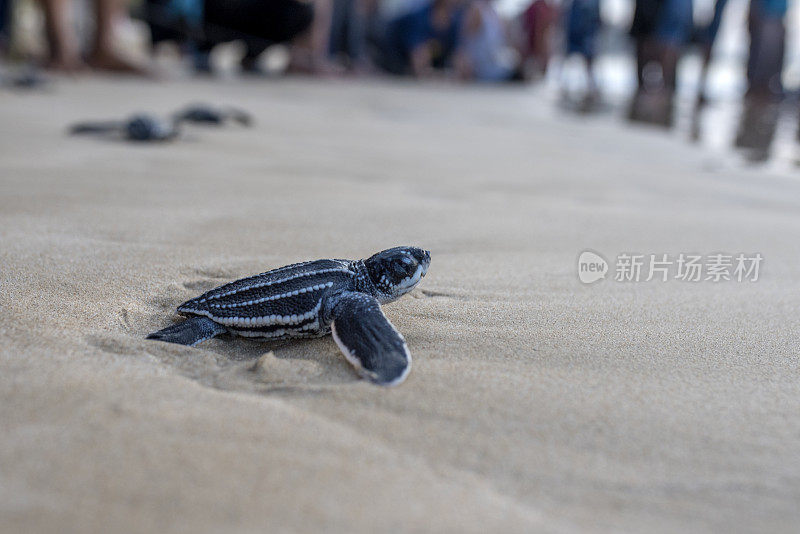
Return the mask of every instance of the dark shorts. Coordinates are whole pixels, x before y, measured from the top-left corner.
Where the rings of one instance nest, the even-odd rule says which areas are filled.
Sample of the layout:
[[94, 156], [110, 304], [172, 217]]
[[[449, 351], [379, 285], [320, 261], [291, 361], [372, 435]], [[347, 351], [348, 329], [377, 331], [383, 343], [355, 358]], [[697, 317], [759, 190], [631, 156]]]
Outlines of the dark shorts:
[[10, 19], [10, 0], [0, 0], [0, 40], [9, 32], [8, 27]]
[[632, 35], [637, 38], [644, 38], [653, 37], [664, 43], [675, 46], [679, 46], [688, 42], [693, 27], [692, 0], [637, 0], [631, 31]]
[[655, 35], [660, 42], [675, 46], [681, 46], [688, 42], [690, 36], [693, 28], [693, 11], [692, 0], [665, 0], [656, 27]]
[[566, 31], [567, 49], [568, 54], [577, 53], [590, 59], [596, 55], [596, 42], [601, 23], [600, 12], [600, 0], [572, 0], [567, 15]]
[[313, 10], [310, 4], [297, 0], [144, 0], [144, 17], [150, 26], [153, 42], [165, 40], [191, 40], [202, 49], [209, 49], [219, 43], [236, 40], [244, 40], [249, 47], [262, 50], [272, 44], [290, 40], [310, 26], [313, 18]]
[[232, 36], [239, 33], [241, 37], [250, 36], [274, 43], [284, 42], [290, 40], [308, 28], [313, 20], [313, 9], [310, 4], [296, 0], [205, 0], [203, 21], [206, 31], [212, 38], [216, 35], [222, 40], [228, 40], [222, 34], [228, 33]]

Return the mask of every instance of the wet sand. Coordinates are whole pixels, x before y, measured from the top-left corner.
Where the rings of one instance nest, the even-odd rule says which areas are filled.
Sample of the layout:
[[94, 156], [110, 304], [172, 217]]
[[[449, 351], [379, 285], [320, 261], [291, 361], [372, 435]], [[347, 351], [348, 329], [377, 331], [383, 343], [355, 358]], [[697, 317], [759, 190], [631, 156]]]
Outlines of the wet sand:
[[[50, 93], [0, 94], [0, 530], [6, 532], [304, 532], [314, 531], [591, 532], [789, 532], [800, 522], [800, 320], [800, 178], [738, 165], [655, 131], [560, 114], [526, 90], [302, 81], [151, 82], [91, 80], [63, 81]], [[296, 261], [328, 257], [359, 258], [401, 243], [431, 249], [432, 267], [417, 291], [384, 310], [407, 339], [414, 361], [409, 379], [398, 388], [384, 389], [359, 381], [330, 338], [278, 345], [216, 339], [193, 349], [144, 340], [145, 334], [171, 323], [176, 305], [214, 285]], [[620, 253], [761, 253], [764, 259], [758, 283], [603, 282], [583, 286], [576, 277], [576, 257], [588, 248], [612, 260]], [[255, 128], [190, 128], [180, 142], [156, 147], [64, 135], [72, 120], [111, 118], [139, 110], [167, 112], [193, 101], [236, 104], [255, 114]]]

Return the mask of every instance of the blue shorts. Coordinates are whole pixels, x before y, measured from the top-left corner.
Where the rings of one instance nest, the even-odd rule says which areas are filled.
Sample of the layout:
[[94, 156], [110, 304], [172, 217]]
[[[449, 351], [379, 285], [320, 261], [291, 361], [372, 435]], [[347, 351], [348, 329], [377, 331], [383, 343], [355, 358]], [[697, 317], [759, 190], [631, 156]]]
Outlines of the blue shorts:
[[567, 15], [566, 28], [567, 54], [577, 53], [588, 58], [594, 57], [596, 53], [596, 40], [601, 24], [599, 0], [572, 0]]
[[693, 13], [692, 0], [665, 0], [661, 7], [655, 30], [655, 35], [658, 40], [666, 44], [676, 46], [681, 46], [688, 42], [690, 36], [693, 28]]
[[758, 14], [763, 17], [772, 18], [783, 19], [787, 13], [788, 5], [787, 0], [751, 0], [751, 9], [757, 10]]

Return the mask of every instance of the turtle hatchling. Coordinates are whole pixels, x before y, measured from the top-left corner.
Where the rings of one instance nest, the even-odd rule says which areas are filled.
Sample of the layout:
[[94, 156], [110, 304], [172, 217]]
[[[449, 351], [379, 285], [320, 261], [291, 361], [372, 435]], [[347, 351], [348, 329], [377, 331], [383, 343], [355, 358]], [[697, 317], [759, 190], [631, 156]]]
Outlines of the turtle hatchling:
[[353, 365], [361, 376], [381, 385], [397, 385], [405, 379], [410, 369], [411, 357], [404, 339], [383, 314], [380, 305], [391, 302], [410, 292], [425, 275], [430, 264], [430, 253], [419, 248], [404, 246], [385, 250], [363, 260], [324, 259], [293, 264], [226, 284], [188, 301], [178, 307], [177, 311], [189, 319], [151, 334], [147, 338], [191, 346], [224, 333], [262, 340], [320, 337], [330, 333], [348, 361]]
[[177, 112], [173, 115], [173, 119], [177, 122], [188, 122], [215, 125], [221, 125], [229, 121], [233, 121], [245, 126], [251, 126], [253, 121], [252, 116], [246, 112], [232, 107], [218, 108], [203, 104], [193, 104]]
[[72, 125], [69, 130], [71, 135], [94, 134], [107, 134], [120, 135], [124, 138], [132, 141], [149, 142], [160, 142], [172, 140], [178, 136], [180, 131], [177, 123], [171, 120], [164, 120], [148, 114], [137, 114], [124, 121], [113, 121], [83, 122]]

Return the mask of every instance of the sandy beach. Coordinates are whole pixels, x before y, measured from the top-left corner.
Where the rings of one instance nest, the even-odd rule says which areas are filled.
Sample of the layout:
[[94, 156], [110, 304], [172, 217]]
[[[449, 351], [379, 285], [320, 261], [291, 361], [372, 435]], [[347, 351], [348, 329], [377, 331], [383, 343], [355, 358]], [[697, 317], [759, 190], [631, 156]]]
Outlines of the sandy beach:
[[[604, 118], [585, 121], [560, 113], [529, 90], [302, 80], [144, 82], [93, 78], [61, 81], [49, 92], [0, 94], [0, 532], [795, 532], [800, 514], [800, 175], [734, 165], [725, 155], [689, 146], [683, 139]], [[172, 323], [179, 303], [230, 280], [310, 258], [362, 258], [400, 243], [430, 249], [432, 266], [419, 288], [384, 311], [405, 337], [415, 361], [407, 382], [391, 390], [360, 381], [330, 338], [271, 345], [220, 338], [192, 348], [144, 340], [146, 334]], [[619, 254], [760, 253], [764, 258], [758, 282], [616, 282], [613, 275], [588, 286], [577, 279], [577, 257], [589, 248], [613, 262]], [[156, 147], [65, 135], [67, 125], [76, 120], [113, 118], [141, 110], [166, 113], [193, 101], [236, 105], [254, 113], [255, 127], [187, 128], [182, 140]]]

